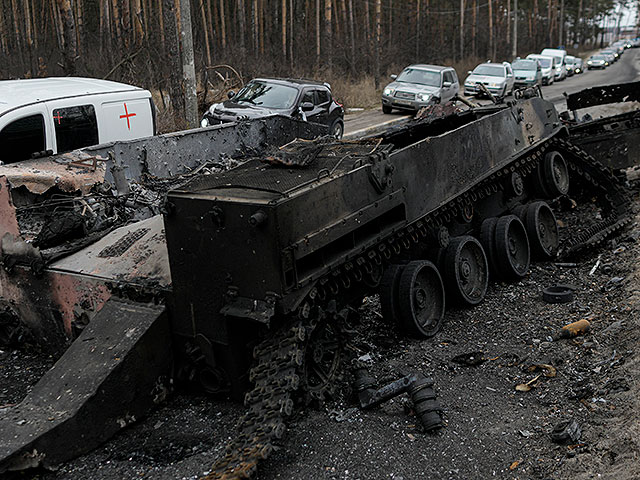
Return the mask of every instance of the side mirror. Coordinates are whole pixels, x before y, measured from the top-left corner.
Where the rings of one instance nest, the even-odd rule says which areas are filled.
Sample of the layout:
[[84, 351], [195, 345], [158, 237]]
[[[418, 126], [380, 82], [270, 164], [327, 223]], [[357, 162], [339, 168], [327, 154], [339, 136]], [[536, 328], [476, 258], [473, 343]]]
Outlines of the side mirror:
[[235, 95], [235, 91], [231, 90], [229, 92], [228, 90], [227, 97], [230, 99], [234, 97]]
[[452, 82], [445, 81], [444, 83], [443, 81], [443, 86], [444, 88], [448, 88], [452, 86]]
[[302, 112], [303, 111], [309, 111], [313, 110], [314, 106], [313, 103], [309, 102], [303, 102], [301, 105]]
[[470, 70], [468, 72], [466, 72], [470, 75], [474, 73]]
[[397, 79], [397, 75], [395, 74], [391, 74], [390, 77], [392, 80], [396, 80]]

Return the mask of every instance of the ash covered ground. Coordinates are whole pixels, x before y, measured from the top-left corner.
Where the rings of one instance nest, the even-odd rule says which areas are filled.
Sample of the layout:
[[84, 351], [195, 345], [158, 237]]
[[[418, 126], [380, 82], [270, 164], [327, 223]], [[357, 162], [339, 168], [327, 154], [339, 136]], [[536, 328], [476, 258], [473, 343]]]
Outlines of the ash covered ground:
[[[362, 308], [354, 345], [381, 385], [410, 372], [422, 372], [434, 379], [446, 426], [436, 434], [422, 434], [406, 394], [369, 411], [360, 411], [350, 391], [348, 371], [338, 397], [319, 408], [299, 407], [279, 448], [259, 469], [259, 479], [474, 479], [499, 478], [537, 479], [640, 478], [638, 405], [640, 360], [637, 350], [639, 335], [640, 268], [638, 267], [640, 218], [619, 237], [573, 260], [576, 266], [560, 266], [553, 262], [533, 263], [529, 274], [519, 283], [491, 283], [485, 302], [476, 308], [449, 310], [442, 330], [433, 340], [408, 340], [382, 321], [377, 296], [368, 298]], [[56, 472], [34, 471], [18, 474], [16, 478], [69, 479], [198, 478], [207, 472], [230, 438], [244, 408], [232, 403], [178, 393], [147, 417], [89, 454], [63, 465]], [[0, 406], [18, 402], [54, 361], [27, 351], [17, 350], [0, 353]], [[590, 222], [594, 212], [592, 204], [558, 214], [562, 236]], [[557, 423], [574, 418], [582, 429], [581, 439], [564, 446], [551, 442], [550, 433]], [[553, 306], [541, 300], [542, 288], [559, 283], [575, 286], [575, 301]], [[563, 325], [585, 318], [591, 322], [591, 332], [573, 339], [554, 339]], [[528, 369], [538, 364], [554, 366], [555, 377], [540, 376], [525, 393], [514, 389], [541, 374]], [[453, 362], [453, 356], [481, 351], [482, 363], [470, 367]], [[636, 213], [640, 210], [636, 180], [632, 193]]]

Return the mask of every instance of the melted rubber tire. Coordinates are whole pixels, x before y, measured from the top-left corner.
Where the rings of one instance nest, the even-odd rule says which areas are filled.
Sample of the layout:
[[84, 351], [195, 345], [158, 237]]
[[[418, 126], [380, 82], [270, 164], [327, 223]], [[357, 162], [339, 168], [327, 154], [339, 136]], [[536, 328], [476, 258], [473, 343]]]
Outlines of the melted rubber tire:
[[442, 279], [435, 265], [428, 261], [412, 261], [403, 268], [398, 289], [398, 302], [400, 313], [400, 324], [403, 330], [409, 335], [420, 338], [426, 338], [434, 336], [441, 328], [445, 310], [445, 293]]
[[392, 264], [387, 267], [383, 275], [379, 289], [379, 295], [381, 307], [381, 311], [383, 318], [386, 322], [393, 322], [399, 325], [399, 318], [400, 316], [398, 304], [398, 287], [403, 266], [401, 265]]
[[496, 267], [499, 274], [502, 278], [509, 280], [515, 280], [523, 278], [526, 274], [529, 268], [530, 262], [530, 252], [528, 239], [525, 228], [519, 218], [514, 215], [507, 215], [499, 218], [496, 224], [494, 237], [496, 258], [495, 259]]
[[542, 173], [545, 190], [549, 193], [549, 198], [553, 198], [567, 194], [569, 190], [569, 172], [567, 164], [565, 160], [560, 153], [554, 151], [546, 154], [543, 160], [541, 173]]
[[495, 228], [498, 218], [496, 217], [491, 217], [484, 220], [481, 225], [479, 237], [480, 242], [484, 250], [487, 259], [491, 274], [496, 274], [496, 265], [495, 260], [496, 256], [495, 249]]
[[443, 274], [447, 295], [451, 296], [455, 303], [473, 306], [479, 304], [484, 298], [487, 290], [489, 270], [488, 263], [484, 250], [480, 242], [472, 236], [459, 236], [452, 239], [445, 253]]
[[544, 301], [551, 304], [570, 303], [574, 298], [574, 293], [572, 289], [566, 286], [562, 285], [554, 285], [544, 289], [542, 295]]
[[532, 256], [539, 259], [549, 260], [556, 257], [559, 249], [559, 236], [556, 218], [552, 210], [546, 202], [538, 201], [527, 205], [523, 221], [528, 236]]

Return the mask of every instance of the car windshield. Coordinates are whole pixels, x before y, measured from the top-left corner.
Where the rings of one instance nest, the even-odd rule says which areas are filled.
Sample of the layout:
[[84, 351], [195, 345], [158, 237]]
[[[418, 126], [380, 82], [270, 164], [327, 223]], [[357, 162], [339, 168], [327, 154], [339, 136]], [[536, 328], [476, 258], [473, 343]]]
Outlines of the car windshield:
[[513, 70], [522, 70], [533, 71], [537, 70], [536, 60], [516, 60], [512, 65]]
[[440, 72], [411, 68], [407, 68], [397, 77], [396, 81], [399, 82], [410, 83], [438, 87], [440, 86]]
[[287, 109], [293, 106], [298, 93], [297, 89], [289, 86], [273, 83], [261, 81], [253, 81], [244, 86], [232, 100], [237, 103], [244, 103], [272, 109]]
[[547, 58], [537, 58], [538, 62], [540, 63], [543, 68], [547, 68], [551, 67], [551, 59]]
[[604, 56], [600, 55], [596, 55], [591, 57], [592, 60], [603, 60], [604, 58]]
[[479, 65], [473, 70], [473, 74], [479, 75], [490, 76], [504, 77], [505, 75], [504, 71], [505, 71], [504, 67], [499, 65]]

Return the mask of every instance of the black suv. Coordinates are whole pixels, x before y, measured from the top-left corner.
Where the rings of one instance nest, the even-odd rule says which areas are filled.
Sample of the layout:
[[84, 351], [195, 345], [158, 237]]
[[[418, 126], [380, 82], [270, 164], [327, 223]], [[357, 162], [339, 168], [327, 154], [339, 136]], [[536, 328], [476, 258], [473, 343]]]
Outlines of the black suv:
[[330, 134], [338, 138], [342, 137], [344, 130], [344, 108], [333, 99], [329, 84], [297, 79], [281, 79], [259, 78], [250, 81], [237, 93], [230, 91], [228, 100], [211, 106], [205, 114], [201, 123], [202, 127], [223, 123], [278, 114], [285, 115], [328, 126]]

